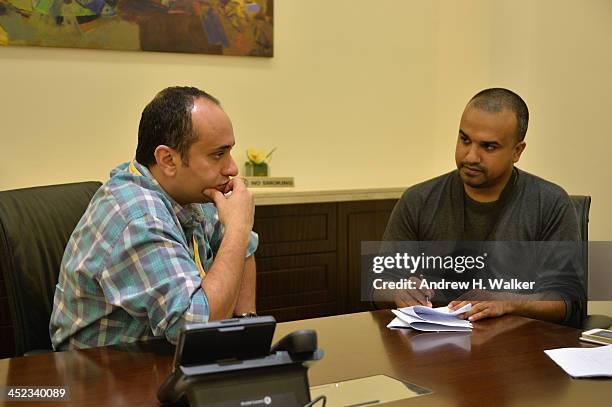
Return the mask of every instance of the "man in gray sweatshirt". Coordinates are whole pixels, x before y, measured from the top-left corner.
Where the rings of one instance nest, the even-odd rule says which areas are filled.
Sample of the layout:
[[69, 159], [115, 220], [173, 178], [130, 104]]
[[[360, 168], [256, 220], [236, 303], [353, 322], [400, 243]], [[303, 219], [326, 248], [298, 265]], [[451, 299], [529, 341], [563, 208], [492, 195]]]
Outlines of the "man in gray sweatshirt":
[[[531, 270], [535, 287], [525, 295], [484, 289], [466, 290], [448, 306], [454, 310], [470, 302], [473, 308], [462, 316], [473, 321], [485, 318], [511, 314], [580, 326], [584, 310], [584, 290], [579, 278], [581, 263], [576, 257], [577, 250], [562, 250], [556, 243], [567, 242], [575, 248], [579, 245], [579, 233], [576, 214], [568, 194], [559, 186], [514, 167], [526, 147], [525, 139], [529, 115], [527, 105], [517, 94], [506, 89], [495, 88], [481, 91], [470, 100], [464, 111], [461, 119], [455, 154], [457, 170], [416, 185], [406, 190], [394, 209], [383, 237], [384, 241], [531, 242], [545, 242], [546, 250], [538, 249], [539, 257], [546, 251], [546, 257], [553, 258], [556, 270], [549, 269], [547, 273]], [[394, 290], [392, 298], [396, 306], [401, 307], [419, 304], [431, 306], [430, 298], [445, 296], [419, 284], [422, 280], [412, 275], [417, 288], [409, 290]], [[507, 258], [503, 262], [507, 264], [512, 261]]]

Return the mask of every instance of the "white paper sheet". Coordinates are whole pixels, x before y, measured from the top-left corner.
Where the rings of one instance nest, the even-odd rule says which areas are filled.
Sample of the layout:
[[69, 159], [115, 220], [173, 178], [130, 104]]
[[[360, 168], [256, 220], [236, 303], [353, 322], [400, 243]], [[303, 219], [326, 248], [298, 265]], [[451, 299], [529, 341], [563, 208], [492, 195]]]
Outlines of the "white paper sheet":
[[398, 318], [394, 318], [387, 326], [388, 328], [395, 329], [407, 329], [411, 328], [417, 330], [427, 332], [470, 332], [472, 328], [469, 326], [449, 326], [429, 323], [421, 321], [417, 323], [408, 324], [404, 322]]
[[422, 331], [429, 332], [468, 332], [472, 330], [472, 325], [470, 321], [460, 319], [456, 316], [471, 309], [471, 303], [467, 305], [453, 312], [449, 311], [448, 307], [431, 308], [422, 306], [407, 307], [392, 311], [396, 318], [387, 325], [388, 328], [411, 328]]
[[593, 377], [612, 377], [612, 344], [606, 346], [591, 348], [563, 348], [544, 351], [550, 358], [571, 376], [576, 378]]
[[457, 315], [467, 312], [471, 309], [471, 304], [466, 304], [466, 305], [452, 312], [450, 311], [448, 307], [442, 307], [432, 308], [418, 305], [399, 309], [399, 311], [407, 315], [413, 316], [413, 317], [430, 322], [438, 322], [445, 323], [448, 321], [458, 320]]

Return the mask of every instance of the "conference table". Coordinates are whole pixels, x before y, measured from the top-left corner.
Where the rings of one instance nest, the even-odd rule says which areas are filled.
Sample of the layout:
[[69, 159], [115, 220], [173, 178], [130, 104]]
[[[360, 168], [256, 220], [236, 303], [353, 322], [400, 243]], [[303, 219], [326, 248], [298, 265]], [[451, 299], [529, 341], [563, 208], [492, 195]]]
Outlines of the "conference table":
[[[382, 374], [429, 389], [433, 393], [385, 404], [389, 406], [585, 406], [612, 406], [612, 379], [572, 379], [542, 351], [548, 349], [566, 347], [588, 347], [593, 346], [579, 341], [580, 331], [560, 325], [512, 316], [475, 322], [473, 331], [467, 334], [421, 333], [410, 330], [392, 330], [385, 327], [394, 317], [389, 310], [375, 311], [280, 323], [276, 327], [275, 341], [290, 332], [301, 329], [315, 329], [325, 356], [309, 369], [310, 386]], [[68, 386], [70, 400], [37, 402], [41, 406], [157, 406], [156, 391], [171, 369], [173, 350], [164, 340], [45, 354], [0, 360], [0, 386]], [[24, 406], [28, 403], [0, 401], [0, 405]]]

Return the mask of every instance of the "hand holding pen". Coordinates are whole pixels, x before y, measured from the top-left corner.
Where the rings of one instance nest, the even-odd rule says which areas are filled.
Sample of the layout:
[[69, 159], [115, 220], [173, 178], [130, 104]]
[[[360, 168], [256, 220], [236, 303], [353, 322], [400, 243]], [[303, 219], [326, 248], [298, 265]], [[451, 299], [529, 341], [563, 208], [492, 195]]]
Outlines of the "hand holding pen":
[[430, 289], [419, 288], [424, 277], [422, 274], [418, 278], [413, 276], [408, 279], [412, 282], [413, 289], [399, 290], [396, 293], [394, 299], [395, 305], [399, 308], [410, 306], [419, 305], [430, 307], [432, 307], [432, 304], [430, 300], [434, 295], [434, 291]]

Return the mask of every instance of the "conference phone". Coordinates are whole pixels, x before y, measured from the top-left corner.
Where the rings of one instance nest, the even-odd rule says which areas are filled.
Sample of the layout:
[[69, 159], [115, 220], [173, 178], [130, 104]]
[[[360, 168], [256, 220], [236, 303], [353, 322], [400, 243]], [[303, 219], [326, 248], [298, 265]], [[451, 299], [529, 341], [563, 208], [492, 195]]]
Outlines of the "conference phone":
[[317, 336], [315, 330], [302, 330], [290, 333], [272, 346], [272, 340], [276, 325], [275, 319], [269, 316], [250, 318], [236, 318], [208, 323], [187, 325], [181, 332], [175, 352], [172, 370], [158, 390], [158, 400], [163, 404], [215, 407], [269, 406], [300, 407], [311, 405], [307, 372], [312, 363], [323, 358], [323, 351], [317, 347]]

